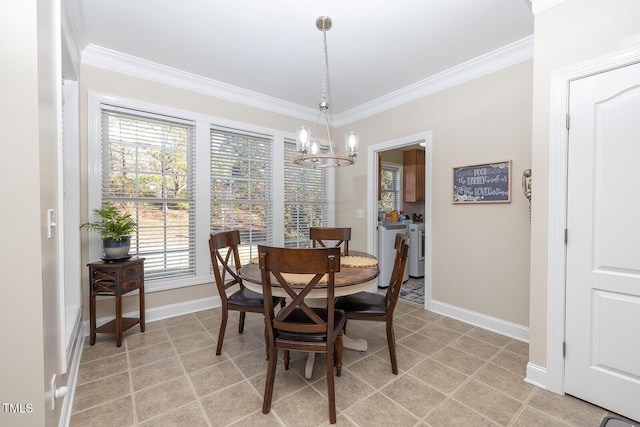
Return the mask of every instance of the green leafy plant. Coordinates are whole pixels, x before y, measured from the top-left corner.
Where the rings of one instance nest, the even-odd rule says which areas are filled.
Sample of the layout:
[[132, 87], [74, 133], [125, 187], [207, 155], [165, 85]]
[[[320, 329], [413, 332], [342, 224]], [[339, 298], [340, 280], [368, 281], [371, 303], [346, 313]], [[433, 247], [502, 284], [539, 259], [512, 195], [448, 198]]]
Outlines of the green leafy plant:
[[95, 221], [81, 224], [80, 228], [98, 232], [103, 239], [122, 240], [123, 237], [131, 235], [136, 229], [137, 225], [129, 213], [121, 213], [111, 202], [106, 202], [101, 209], [94, 209]]

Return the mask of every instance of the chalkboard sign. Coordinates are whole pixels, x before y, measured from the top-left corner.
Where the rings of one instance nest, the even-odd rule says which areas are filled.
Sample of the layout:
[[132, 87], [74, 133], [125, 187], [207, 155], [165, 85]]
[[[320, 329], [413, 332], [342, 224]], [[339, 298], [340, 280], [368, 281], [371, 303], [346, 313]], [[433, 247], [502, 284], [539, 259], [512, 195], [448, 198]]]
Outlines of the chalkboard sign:
[[511, 161], [504, 161], [495, 163], [453, 168], [453, 203], [506, 203], [510, 202]]

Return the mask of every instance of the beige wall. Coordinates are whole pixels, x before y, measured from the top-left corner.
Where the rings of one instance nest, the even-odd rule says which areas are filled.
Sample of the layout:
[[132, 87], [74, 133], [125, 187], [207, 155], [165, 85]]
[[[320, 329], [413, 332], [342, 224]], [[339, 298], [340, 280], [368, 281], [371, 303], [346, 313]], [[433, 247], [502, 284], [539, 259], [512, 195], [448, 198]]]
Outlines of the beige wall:
[[547, 314], [547, 289], [551, 286], [565, 286], [561, 283], [553, 284], [547, 282], [548, 224], [548, 201], [550, 94], [550, 78], [552, 72], [635, 46], [640, 48], [640, 2], [633, 0], [568, 0], [535, 16], [533, 126], [532, 153], [533, 185], [533, 211], [531, 260], [530, 362], [540, 366], [546, 366]]
[[[432, 242], [433, 262], [432, 295], [435, 300], [523, 326], [528, 326], [529, 294], [529, 231], [528, 204], [520, 189], [520, 177], [523, 170], [531, 167], [531, 144], [532, 61], [528, 61], [498, 72], [452, 88], [339, 129], [336, 134], [352, 129], [361, 132], [361, 148], [357, 166], [338, 171], [338, 191], [337, 223], [352, 225], [354, 248], [366, 249], [366, 241], [372, 237], [365, 221], [356, 218], [357, 209], [366, 209], [367, 146], [430, 130], [433, 134], [433, 195]], [[491, 162], [513, 160], [511, 204], [455, 205], [451, 203], [452, 181], [452, 167]]]

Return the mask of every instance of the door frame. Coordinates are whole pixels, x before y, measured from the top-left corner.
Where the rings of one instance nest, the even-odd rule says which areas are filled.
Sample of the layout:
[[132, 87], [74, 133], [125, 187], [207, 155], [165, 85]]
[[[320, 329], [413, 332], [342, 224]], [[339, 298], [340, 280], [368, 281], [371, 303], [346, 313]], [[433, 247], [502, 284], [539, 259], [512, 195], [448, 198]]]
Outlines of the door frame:
[[565, 337], [566, 314], [565, 310], [566, 272], [566, 247], [564, 241], [567, 213], [568, 134], [566, 121], [569, 105], [569, 86], [572, 81], [618, 68], [640, 62], [640, 48], [631, 48], [556, 71], [551, 74], [549, 161], [549, 207], [547, 297], [546, 371], [544, 383], [547, 390], [564, 395], [564, 368], [563, 345]]
[[425, 235], [429, 237], [425, 239], [425, 269], [424, 280], [425, 294], [424, 305], [425, 309], [431, 309], [432, 263], [432, 190], [432, 160], [433, 154], [432, 131], [427, 131], [368, 146], [368, 154], [367, 175], [376, 179], [368, 179], [367, 194], [367, 205], [370, 213], [367, 220], [367, 229], [370, 230], [369, 234], [372, 238], [368, 239], [367, 252], [372, 254], [377, 252], [378, 236], [377, 228], [378, 224], [378, 190], [377, 186], [378, 178], [378, 153], [415, 144], [420, 141], [425, 141], [425, 194], [424, 213]]

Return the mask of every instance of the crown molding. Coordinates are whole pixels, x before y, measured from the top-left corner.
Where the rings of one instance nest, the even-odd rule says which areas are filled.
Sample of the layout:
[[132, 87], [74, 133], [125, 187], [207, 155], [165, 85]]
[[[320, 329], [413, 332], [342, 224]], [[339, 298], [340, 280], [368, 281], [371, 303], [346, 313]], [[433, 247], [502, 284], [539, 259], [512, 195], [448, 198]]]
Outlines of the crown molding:
[[91, 44], [82, 52], [82, 64], [91, 66], [129, 75], [210, 96], [265, 110], [284, 115], [310, 121], [316, 120], [317, 110], [302, 106], [256, 92], [170, 67], [95, 45]]
[[531, 0], [532, 7], [532, 11], [534, 15], [556, 6], [566, 1], [567, 0]]
[[[82, 51], [82, 64], [104, 69], [176, 87], [303, 120], [314, 121], [317, 115], [317, 110], [289, 102], [235, 86], [142, 59], [91, 44]], [[339, 114], [330, 115], [333, 126], [339, 127], [407, 103], [437, 92], [533, 58], [533, 35], [449, 69], [430, 77]]]
[[396, 91], [334, 116], [334, 126], [342, 126], [424, 97], [446, 89], [472, 80], [533, 58], [533, 36], [530, 36], [451, 68]]

